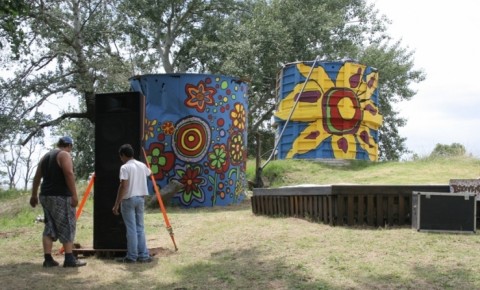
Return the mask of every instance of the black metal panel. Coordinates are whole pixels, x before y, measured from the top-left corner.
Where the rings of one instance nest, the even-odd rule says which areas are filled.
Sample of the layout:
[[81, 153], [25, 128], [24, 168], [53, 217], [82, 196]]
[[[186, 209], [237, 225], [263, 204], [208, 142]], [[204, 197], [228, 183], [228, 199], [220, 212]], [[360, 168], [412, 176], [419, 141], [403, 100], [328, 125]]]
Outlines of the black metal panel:
[[120, 146], [127, 143], [132, 145], [135, 151], [135, 159], [140, 159], [141, 149], [141, 141], [143, 134], [144, 111], [145, 105], [143, 95], [137, 92], [124, 92], [121, 93], [97, 94], [95, 98], [95, 171], [94, 206], [94, 222], [93, 243], [95, 249], [126, 249], [126, 232], [122, 217], [113, 215], [112, 211], [116, 198], [119, 181], [119, 171], [121, 164], [118, 152]]

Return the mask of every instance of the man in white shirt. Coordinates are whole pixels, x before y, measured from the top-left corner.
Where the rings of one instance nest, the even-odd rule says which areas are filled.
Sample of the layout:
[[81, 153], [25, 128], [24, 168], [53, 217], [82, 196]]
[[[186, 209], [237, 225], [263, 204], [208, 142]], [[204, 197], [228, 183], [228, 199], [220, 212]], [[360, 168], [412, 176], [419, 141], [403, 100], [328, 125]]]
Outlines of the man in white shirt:
[[151, 170], [143, 163], [134, 159], [134, 150], [130, 144], [125, 144], [120, 147], [119, 152], [120, 158], [124, 164], [120, 167], [120, 183], [115, 204], [112, 210], [115, 215], [119, 215], [119, 208], [121, 208], [122, 217], [125, 223], [127, 240], [127, 255], [117, 261], [127, 263], [133, 263], [137, 262], [144, 263], [152, 261], [146, 243], [144, 224], [144, 196], [148, 195], [147, 182], [147, 177], [151, 175]]

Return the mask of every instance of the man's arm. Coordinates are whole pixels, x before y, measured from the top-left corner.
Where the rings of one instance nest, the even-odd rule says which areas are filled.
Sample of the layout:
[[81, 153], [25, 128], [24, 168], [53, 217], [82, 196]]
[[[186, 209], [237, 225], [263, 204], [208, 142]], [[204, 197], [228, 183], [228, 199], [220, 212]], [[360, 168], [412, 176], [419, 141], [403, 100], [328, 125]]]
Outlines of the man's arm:
[[41, 165], [41, 160], [40, 162], [37, 166], [36, 172], [33, 181], [32, 188], [32, 192], [30, 200], [30, 205], [35, 208], [38, 203], [38, 190], [42, 176]]
[[114, 215], [118, 215], [119, 213], [119, 209], [121, 202], [123, 198], [126, 194], [128, 187], [128, 180], [121, 180], [120, 183], [117, 194], [117, 196], [114, 207], [112, 209]]
[[63, 173], [65, 177], [66, 184], [69, 190], [72, 194], [72, 201], [71, 203], [72, 207], [76, 207], [78, 204], [78, 197], [75, 185], [75, 176], [73, 170], [73, 163], [71, 157], [69, 153], [64, 151], [60, 151], [58, 155], [58, 161], [59, 165], [62, 169]]

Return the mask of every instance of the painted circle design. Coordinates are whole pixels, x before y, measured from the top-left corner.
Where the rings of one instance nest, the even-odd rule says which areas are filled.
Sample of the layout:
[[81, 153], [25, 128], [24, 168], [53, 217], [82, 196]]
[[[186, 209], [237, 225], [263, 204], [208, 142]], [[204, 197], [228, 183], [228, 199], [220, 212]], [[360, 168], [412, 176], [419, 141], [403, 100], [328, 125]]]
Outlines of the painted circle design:
[[[324, 119], [324, 127], [327, 132], [333, 134], [354, 134], [358, 129], [363, 117], [360, 103], [356, 95], [352, 90], [344, 88], [333, 88], [328, 91], [324, 95], [322, 107]], [[353, 107], [354, 111], [347, 114], [343, 113], [341, 107], [343, 104], [347, 104]], [[344, 100], [348, 98], [348, 101]]]
[[208, 150], [208, 147], [210, 143], [211, 135], [208, 125], [205, 121], [197, 117], [190, 117], [180, 121], [176, 126], [176, 129], [173, 138], [173, 149], [178, 159], [188, 162], [198, 162], [204, 157]]

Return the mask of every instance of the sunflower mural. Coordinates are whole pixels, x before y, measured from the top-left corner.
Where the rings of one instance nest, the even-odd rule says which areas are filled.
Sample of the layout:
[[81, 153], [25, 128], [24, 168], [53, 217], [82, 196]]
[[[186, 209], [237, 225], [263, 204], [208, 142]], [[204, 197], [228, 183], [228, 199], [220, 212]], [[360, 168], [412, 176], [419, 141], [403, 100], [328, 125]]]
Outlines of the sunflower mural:
[[[278, 154], [279, 159], [302, 158], [349, 159], [370, 160], [374, 161], [378, 160], [378, 130], [384, 120], [378, 109], [378, 73], [376, 69], [350, 61], [343, 62], [318, 62], [314, 67], [311, 76], [307, 79], [312, 68], [313, 62], [305, 62], [288, 64], [281, 70], [278, 85], [278, 106], [274, 116], [280, 132], [291, 114], [291, 116], [279, 143]], [[297, 100], [299, 100], [292, 115], [291, 110]]]
[[181, 183], [185, 186], [172, 198], [172, 202], [187, 207], [226, 205], [239, 202], [244, 199], [247, 181], [245, 172], [246, 168], [247, 117], [247, 85], [243, 82], [227, 76], [196, 74], [161, 74], [137, 76], [130, 79], [132, 90], [142, 92], [146, 98], [146, 107], [144, 137], [144, 147], [156, 181], [160, 188], [165, 187], [172, 179]]

